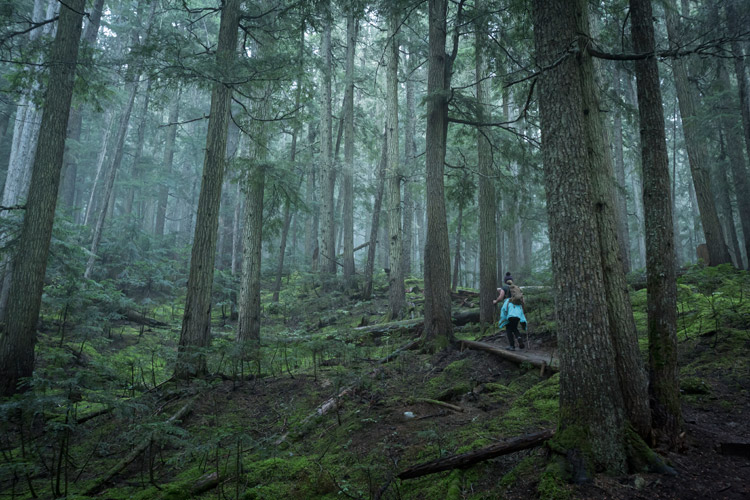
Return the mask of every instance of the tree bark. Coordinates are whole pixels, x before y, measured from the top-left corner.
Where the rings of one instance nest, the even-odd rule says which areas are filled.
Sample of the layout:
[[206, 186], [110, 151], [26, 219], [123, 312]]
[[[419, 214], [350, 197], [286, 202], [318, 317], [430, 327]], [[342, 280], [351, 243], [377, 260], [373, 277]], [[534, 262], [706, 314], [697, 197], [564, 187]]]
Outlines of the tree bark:
[[179, 104], [182, 92], [182, 88], [180, 87], [169, 111], [166, 138], [164, 150], [163, 165], [164, 178], [159, 189], [155, 227], [154, 232], [157, 237], [162, 237], [164, 233], [169, 194], [169, 187], [174, 158], [177, 129], [177, 121], [179, 118]]
[[128, 84], [129, 90], [129, 96], [124, 109], [119, 119], [119, 125], [113, 158], [106, 174], [106, 178], [104, 182], [104, 191], [100, 203], [101, 208], [97, 216], [90, 250], [90, 254], [84, 274], [85, 279], [90, 278], [97, 257], [96, 253], [101, 239], [104, 224], [109, 208], [116, 176], [118, 170], [124, 155], [124, 147], [127, 130], [139, 83], [140, 75], [136, 72], [134, 81]]
[[324, 23], [323, 31], [321, 35], [321, 56], [323, 61], [320, 114], [320, 139], [321, 193], [320, 211], [321, 225], [319, 254], [321, 264], [320, 269], [321, 273], [335, 275], [337, 271], [335, 256], [334, 209], [334, 187], [335, 181], [332, 148], [332, 90], [331, 86], [332, 74], [331, 34], [332, 28], [332, 17], [330, 0], [325, 0], [322, 4]]
[[34, 348], [42, 294], [64, 154], [66, 130], [70, 112], [82, 25], [85, 0], [69, 0], [61, 9], [55, 38], [49, 60], [50, 71], [47, 90], [45, 95], [38, 144], [34, 160], [26, 211], [14, 262], [7, 307], [12, 314], [7, 315], [5, 329], [0, 338], [0, 396], [8, 396], [17, 393], [20, 379], [32, 376], [34, 365]]
[[[131, 184], [139, 182], [142, 175], [142, 169], [140, 165], [143, 154], [145, 139], [146, 128], [148, 120], [148, 110], [152, 83], [149, 78], [141, 105], [140, 113], [140, 118], [136, 132], [136, 145], [131, 168]], [[133, 214], [133, 205], [138, 204], [136, 216], [139, 221], [142, 221], [143, 213], [142, 204], [140, 200], [136, 200], [136, 187], [131, 185], [129, 192], [126, 196], [124, 214], [129, 215]]]
[[[624, 271], [627, 275], [632, 269], [630, 250], [630, 238], [626, 195], [627, 191], [624, 156], [623, 138], [622, 108], [619, 104], [615, 106], [614, 123], [614, 167], [616, 183], [615, 188], [615, 204], [617, 212], [617, 230]], [[618, 96], [622, 93], [621, 71], [620, 64], [614, 63], [614, 90]]]
[[[542, 73], [538, 80], [544, 172], [552, 265], [555, 272], [555, 294], [560, 323], [558, 342], [560, 361], [560, 416], [559, 431], [565, 438], [567, 448], [586, 454], [594, 467], [619, 472], [626, 471], [625, 428], [626, 422], [623, 397], [619, 385], [615, 360], [615, 350], [609, 334], [610, 326], [596, 214], [598, 200], [590, 176], [592, 172], [586, 118], [588, 102], [584, 98], [585, 87], [594, 83], [583, 80], [586, 76], [579, 57], [568, 55], [553, 69]], [[533, 0], [534, 34], [538, 63], [543, 66], [554, 64], [569, 49], [571, 41], [582, 38], [577, 18], [581, 13], [580, 7], [565, 0]]]
[[[738, 86], [738, 90], [747, 158], [750, 159], [750, 83], [748, 80], [746, 58], [740, 41], [735, 39], [731, 43], [731, 49], [733, 57], [735, 74]], [[741, 18], [737, 9], [740, 4], [738, 0], [731, 0], [723, 3], [725, 8], [726, 20], [730, 31], [735, 37], [739, 37], [745, 28], [741, 23]], [[750, 254], [748, 254], [748, 259], [750, 262]]]
[[[72, 215], [75, 205], [77, 174], [78, 159], [74, 154], [68, 153], [68, 157], [63, 169], [61, 186], [60, 201], [68, 215]], [[100, 25], [104, 4], [104, 0], [96, 0], [85, 25], [82, 37], [82, 45], [90, 50], [94, 47]], [[71, 110], [71, 114], [68, 125], [68, 139], [77, 142], [81, 140], [83, 112], [82, 105], [79, 104]]]
[[[186, 302], [181, 331], [175, 373], [176, 378], [187, 379], [205, 374], [206, 370], [205, 349], [210, 343], [211, 294], [216, 246], [217, 225], [225, 163], [227, 133], [233, 89], [220, 80], [213, 85], [206, 148], [187, 288]], [[216, 63], [221, 75], [228, 76], [233, 68], [237, 43], [241, 0], [226, 0], [222, 9], [216, 58]]]
[[463, 208], [463, 203], [459, 203], [457, 218], [457, 225], [455, 239], [455, 246], [453, 264], [453, 274], [451, 291], [455, 292], [457, 290], [460, 270], [460, 265], [462, 257], [461, 250], [462, 238]]
[[354, 288], [355, 263], [354, 258], [354, 189], [353, 185], [354, 169], [354, 61], [358, 31], [354, 8], [350, 6], [347, 15], [347, 34], [345, 107], [346, 113], [344, 119], [344, 160], [345, 166], [342, 178], [343, 206], [342, 230], [343, 236], [343, 273], [346, 289]]
[[398, 67], [399, 51], [398, 30], [399, 22], [395, 7], [392, 7], [388, 17], [388, 56], [386, 102], [386, 114], [387, 118], [386, 129], [388, 153], [388, 162], [386, 175], [387, 181], [388, 207], [389, 264], [390, 270], [388, 277], [389, 286], [388, 288], [389, 306], [388, 316], [392, 319], [400, 319], [405, 303], [405, 293], [402, 263], [401, 194], [401, 173], [399, 161], [398, 110]]
[[734, 211], [732, 204], [732, 197], [727, 177], [728, 171], [727, 151], [724, 131], [721, 122], [717, 127], [719, 132], [718, 136], [719, 150], [718, 161], [711, 167], [711, 182], [714, 187], [713, 196], [727, 246], [731, 256], [733, 265], [739, 269], [743, 268], [742, 256], [739, 244], [735, 222]]
[[[725, 263], [731, 263], [731, 260], [713, 199], [706, 157], [706, 147], [700, 132], [700, 123], [698, 115], [697, 102], [698, 98], [688, 79], [688, 73], [685, 61], [681, 58], [675, 58], [672, 62], [672, 67], [678, 99], [689, 163], [698, 201], [704, 234], [710, 257], [710, 265], [717, 265]], [[679, 21], [672, 2], [668, 2], [665, 9], [669, 39], [672, 46], [679, 46]]]
[[555, 431], [551, 430], [543, 431], [514, 438], [476, 450], [457, 455], [453, 455], [410, 467], [399, 473], [397, 477], [401, 479], [409, 479], [457, 468], [464, 468], [479, 462], [541, 445], [554, 436]]
[[446, 54], [445, 47], [447, 35], [447, 0], [428, 0], [429, 28], [428, 81], [427, 93], [426, 172], [427, 235], [424, 248], [425, 316], [425, 340], [427, 349], [434, 351], [446, 348], [453, 339], [453, 329], [451, 321], [450, 284], [450, 257], [443, 177], [446, 149], [448, 122], [448, 101], [453, 61], [456, 50], [450, 55]]
[[[669, 170], [658, 68], [654, 58], [635, 61], [640, 122], [643, 178], [643, 194], [647, 263], [647, 301], [649, 348], [649, 393], [651, 397], [652, 424], [672, 445], [676, 443], [682, 427], [679, 394], [676, 335], [676, 278], [675, 274]], [[652, 52], [655, 48], [651, 0], [630, 0], [631, 26], [633, 45], [636, 53]]]
[[408, 37], [405, 79], [405, 90], [404, 137], [404, 156], [405, 160], [403, 186], [404, 197], [403, 202], [403, 221], [402, 264], [403, 276], [406, 277], [412, 274], [412, 259], [414, 243], [414, 233], [415, 201], [410, 179], [416, 172], [416, 147], [415, 142], [416, 130], [416, 116], [413, 73], [416, 69], [417, 59], [411, 37]]
[[383, 142], [381, 150], [381, 157], [378, 165], [376, 182], [377, 186], [373, 206], [368, 253], [364, 274], [365, 281], [362, 294], [363, 299], [366, 300], [372, 296], [373, 282], [373, 276], [380, 219], [381, 208], [385, 182], [385, 174], [388, 154], [387, 137], [385, 131], [383, 134]]
[[732, 117], [741, 103], [737, 103], [731, 93], [732, 89], [727, 71], [723, 60], [718, 58], [718, 82], [724, 98], [720, 102], [729, 104], [720, 109], [720, 122], [725, 134], [730, 165], [732, 183], [734, 184], [737, 202], [737, 207], [743, 235], [743, 244], [747, 261], [745, 269], [750, 269], [750, 196], [745, 195], [750, 192], [750, 183], [748, 171], [742, 151], [742, 142], [739, 125]]
[[[583, 88], [583, 108], [592, 191], [601, 254], [600, 261], [606, 297], [607, 312], [610, 326], [609, 334], [615, 351], [615, 361], [620, 389], [623, 395], [627, 419], [642, 439], [649, 439], [651, 432], [651, 421], [649, 408], [646, 373], [642, 361], [622, 258], [624, 251], [618, 237], [618, 222], [614, 180], [615, 176], [608, 135], [600, 105], [600, 100], [593, 59], [586, 53], [585, 47], [580, 46], [582, 53], [579, 66]], [[579, 0], [577, 4], [579, 25], [577, 31], [590, 38], [588, 7], [586, 0]]]

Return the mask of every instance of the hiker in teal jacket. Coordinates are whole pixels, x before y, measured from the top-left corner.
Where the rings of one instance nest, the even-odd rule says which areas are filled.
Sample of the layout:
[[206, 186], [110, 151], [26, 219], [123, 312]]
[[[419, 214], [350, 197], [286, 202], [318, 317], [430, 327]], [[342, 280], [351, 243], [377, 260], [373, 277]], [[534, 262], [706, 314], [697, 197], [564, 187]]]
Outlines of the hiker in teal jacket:
[[[516, 305], [511, 302], [510, 298], [506, 298], [501, 309], [499, 325], [500, 329], [507, 326], [506, 332], [509, 343], [509, 350], [515, 350], [515, 340], [518, 340], [519, 348], [523, 349], [525, 347], [518, 328], [520, 322], [522, 329], [526, 330], [527, 324], [522, 305]], [[505, 283], [512, 284], [512, 280], [509, 280]]]

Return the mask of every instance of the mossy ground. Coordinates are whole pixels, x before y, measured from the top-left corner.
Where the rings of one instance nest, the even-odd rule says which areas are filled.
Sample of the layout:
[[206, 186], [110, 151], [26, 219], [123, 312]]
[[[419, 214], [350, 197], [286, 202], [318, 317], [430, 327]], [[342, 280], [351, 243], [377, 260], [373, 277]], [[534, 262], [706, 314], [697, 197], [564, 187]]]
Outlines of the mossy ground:
[[[263, 498], [374, 498], [431, 499], [560, 498], [596, 497], [592, 488], [604, 487], [617, 498], [641, 498], [629, 478], [621, 481], [597, 477], [595, 486], [570, 486], [563, 466], [544, 447], [500, 457], [468, 468], [400, 482], [393, 476], [410, 465], [479, 448], [500, 440], [557, 425], [559, 376], [542, 377], [536, 369], [516, 365], [484, 352], [450, 350], [432, 354], [417, 350], [406, 351], [389, 363], [376, 362], [413, 339], [409, 329], [373, 334], [355, 328], [382, 320], [386, 302], [382, 275], [372, 301], [361, 301], [342, 293], [315, 293], [321, 285], [308, 276], [295, 276], [285, 286], [278, 305], [264, 299], [262, 363], [241, 363], [233, 337], [233, 323], [219, 311], [214, 312], [214, 341], [206, 353], [211, 376], [187, 386], [168, 381], [180, 328], [174, 306], [160, 305], [156, 313], [173, 326], [154, 330], [120, 322], [97, 336], [71, 330], [62, 341], [52, 324], [40, 335], [38, 367], [33, 392], [2, 404], [3, 461], [0, 465], [0, 488], [18, 498], [40, 497], [45, 499], [67, 490], [69, 497], [77, 496], [144, 439], [150, 438], [151, 445], [109, 483], [90, 496], [102, 498]], [[746, 272], [695, 269], [681, 278], [679, 302], [681, 369], [687, 427], [716, 426], [725, 436], [749, 437], [748, 368], [750, 337], [744, 315], [750, 316], [750, 286]], [[529, 305], [530, 343], [537, 349], [553, 348], [556, 328], [551, 292], [525, 293]], [[632, 293], [641, 337], [645, 339], [645, 290]], [[669, 478], [645, 475], [645, 491], [666, 492]], [[421, 283], [412, 282], [406, 288], [419, 287], [407, 296], [415, 316], [421, 316]], [[191, 412], [179, 422], [165, 423], [189, 398], [197, 396]], [[483, 335], [475, 325], [458, 329], [458, 337], [476, 339]], [[214, 472], [219, 482], [197, 494], [196, 485]], [[322, 416], [315, 413], [320, 404], [341, 393], [334, 406]], [[460, 413], [422, 399], [437, 399], [464, 409]], [[80, 423], [75, 422], [105, 407], [112, 412]], [[493, 331], [483, 339], [504, 344], [504, 336]], [[693, 461], [667, 456], [675, 466]], [[721, 463], [723, 471], [742, 471]], [[741, 491], [742, 485], [734, 482], [732, 491]], [[694, 448], [706, 445], [696, 437]]]

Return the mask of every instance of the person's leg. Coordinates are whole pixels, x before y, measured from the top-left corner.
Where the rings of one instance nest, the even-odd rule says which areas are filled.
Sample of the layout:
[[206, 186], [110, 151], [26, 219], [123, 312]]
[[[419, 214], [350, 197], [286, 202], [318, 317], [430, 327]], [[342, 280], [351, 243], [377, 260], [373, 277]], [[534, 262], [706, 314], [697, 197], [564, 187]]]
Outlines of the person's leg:
[[519, 318], [512, 317], [509, 318], [506, 332], [508, 337], [509, 345], [511, 349], [515, 349], [515, 339], [518, 338], [519, 340], [519, 347], [520, 345], [520, 338], [518, 335], [518, 330]]

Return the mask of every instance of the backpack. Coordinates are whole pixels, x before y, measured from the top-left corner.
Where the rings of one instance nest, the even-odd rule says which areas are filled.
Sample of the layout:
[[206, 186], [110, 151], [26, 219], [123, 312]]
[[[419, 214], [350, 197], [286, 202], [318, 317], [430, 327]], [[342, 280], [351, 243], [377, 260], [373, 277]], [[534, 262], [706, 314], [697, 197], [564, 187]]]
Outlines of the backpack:
[[516, 285], [509, 285], [510, 293], [510, 302], [515, 305], [524, 306], [524, 299], [523, 294], [520, 288]]

